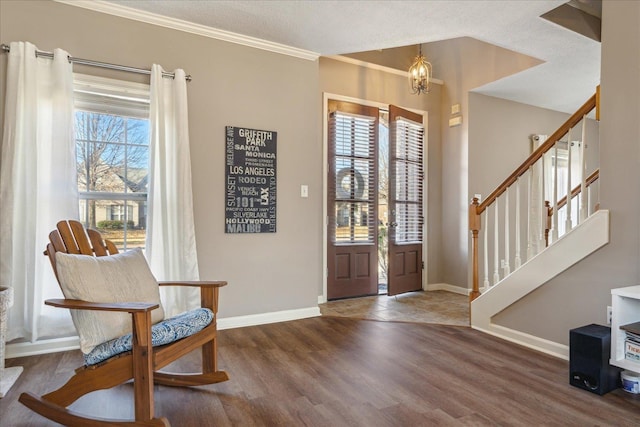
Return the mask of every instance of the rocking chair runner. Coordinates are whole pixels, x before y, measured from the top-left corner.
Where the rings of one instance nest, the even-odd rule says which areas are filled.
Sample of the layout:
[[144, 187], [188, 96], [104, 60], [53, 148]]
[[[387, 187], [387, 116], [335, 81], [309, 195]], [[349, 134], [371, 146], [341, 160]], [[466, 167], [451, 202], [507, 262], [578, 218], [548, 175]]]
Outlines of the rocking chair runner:
[[[19, 401], [40, 415], [62, 424], [76, 426], [128, 425], [151, 426], [171, 426], [165, 417], [155, 418], [154, 411], [153, 384], [158, 384], [170, 386], [195, 386], [221, 382], [229, 379], [226, 373], [218, 370], [216, 358], [217, 349], [216, 326], [219, 288], [228, 284], [223, 281], [203, 281], [199, 282], [159, 282], [160, 286], [198, 286], [201, 291], [201, 306], [212, 311], [214, 317], [209, 324], [193, 334], [168, 344], [153, 347], [151, 312], [160, 306], [155, 302], [110, 303], [85, 301], [74, 299], [55, 299], [44, 301], [48, 305], [77, 310], [91, 310], [130, 313], [132, 321], [131, 351], [126, 351], [98, 363], [78, 368], [74, 376], [63, 386], [57, 390], [39, 397], [29, 393], [22, 393]], [[50, 242], [45, 253], [49, 258], [59, 283], [60, 279], [56, 255], [60, 253], [102, 257], [118, 254], [118, 250], [111, 241], [103, 239], [99, 232], [84, 228], [81, 223], [74, 221], [60, 221], [49, 236]], [[75, 401], [89, 392], [113, 387], [133, 379], [135, 411], [135, 421], [90, 418], [67, 409]], [[199, 347], [202, 347], [202, 374], [175, 374], [157, 371], [165, 366]]]

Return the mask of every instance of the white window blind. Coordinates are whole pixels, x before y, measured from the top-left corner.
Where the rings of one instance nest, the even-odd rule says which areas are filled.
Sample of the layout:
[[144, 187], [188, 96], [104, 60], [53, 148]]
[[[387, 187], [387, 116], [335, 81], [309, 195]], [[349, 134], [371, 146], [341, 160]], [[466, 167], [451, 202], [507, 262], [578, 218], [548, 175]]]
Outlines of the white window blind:
[[394, 196], [396, 209], [395, 220], [397, 224], [395, 232], [395, 243], [401, 244], [422, 242], [423, 234], [423, 184], [424, 180], [423, 161], [424, 129], [422, 123], [418, 123], [399, 117], [393, 123], [395, 139], [395, 151], [390, 154], [394, 157], [395, 168], [392, 172], [396, 183]]
[[333, 238], [335, 243], [374, 243], [376, 234], [375, 230], [377, 220], [375, 216], [376, 190], [376, 158], [377, 118], [337, 111], [330, 114], [329, 129], [333, 160], [332, 171], [332, 182], [331, 189], [333, 194], [335, 210], [333, 217], [330, 223], [330, 234]]

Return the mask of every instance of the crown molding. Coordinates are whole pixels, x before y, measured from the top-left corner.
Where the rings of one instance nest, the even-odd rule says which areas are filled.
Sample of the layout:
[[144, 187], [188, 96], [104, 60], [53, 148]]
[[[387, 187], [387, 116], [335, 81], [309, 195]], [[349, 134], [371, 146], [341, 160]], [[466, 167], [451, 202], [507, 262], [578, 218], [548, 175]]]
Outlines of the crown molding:
[[[407, 71], [404, 71], [364, 61], [345, 56], [339, 55], [328, 55], [322, 57], [359, 66], [366, 68], [384, 72], [401, 76], [407, 78]], [[442, 80], [434, 78], [430, 78], [430, 82], [435, 84], [442, 85], [445, 83]]]
[[119, 5], [101, 0], [53, 0], [59, 3], [133, 20], [189, 33], [263, 50], [312, 61], [316, 61], [320, 57], [318, 53], [260, 39], [240, 34], [213, 28], [202, 25], [164, 16]]

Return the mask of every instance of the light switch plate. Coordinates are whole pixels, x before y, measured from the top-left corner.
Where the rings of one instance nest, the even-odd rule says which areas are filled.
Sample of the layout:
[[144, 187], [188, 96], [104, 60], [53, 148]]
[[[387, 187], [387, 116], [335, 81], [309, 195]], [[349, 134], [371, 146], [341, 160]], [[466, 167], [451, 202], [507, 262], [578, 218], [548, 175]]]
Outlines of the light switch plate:
[[308, 198], [308, 185], [301, 185], [300, 190], [300, 196], [303, 198]]

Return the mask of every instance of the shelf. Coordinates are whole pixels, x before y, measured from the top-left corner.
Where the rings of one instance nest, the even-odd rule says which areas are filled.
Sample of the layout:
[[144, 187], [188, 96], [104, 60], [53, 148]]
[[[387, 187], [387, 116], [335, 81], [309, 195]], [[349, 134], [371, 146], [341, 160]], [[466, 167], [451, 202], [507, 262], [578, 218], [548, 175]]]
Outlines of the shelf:
[[616, 295], [629, 298], [640, 299], [640, 285], [635, 285], [637, 286], [632, 286], [628, 287], [612, 289], [611, 291], [612, 295]]
[[612, 289], [612, 314], [611, 337], [611, 353], [610, 364], [628, 370], [636, 372], [640, 372], [640, 362], [629, 360], [625, 358], [624, 352], [625, 340], [626, 336], [625, 331], [620, 329], [621, 326], [636, 322], [640, 322], [640, 286], [631, 286], [629, 287]]

